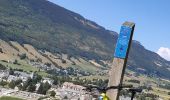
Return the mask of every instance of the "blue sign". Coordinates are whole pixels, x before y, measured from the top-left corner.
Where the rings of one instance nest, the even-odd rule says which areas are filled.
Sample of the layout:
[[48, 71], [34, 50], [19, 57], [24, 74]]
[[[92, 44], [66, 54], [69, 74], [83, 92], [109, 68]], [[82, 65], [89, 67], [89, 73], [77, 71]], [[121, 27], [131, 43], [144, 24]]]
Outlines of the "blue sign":
[[121, 58], [125, 58], [126, 56], [127, 51], [128, 47], [131, 34], [132, 28], [131, 28], [127, 26], [122, 26], [120, 32], [117, 42], [115, 50], [114, 57]]

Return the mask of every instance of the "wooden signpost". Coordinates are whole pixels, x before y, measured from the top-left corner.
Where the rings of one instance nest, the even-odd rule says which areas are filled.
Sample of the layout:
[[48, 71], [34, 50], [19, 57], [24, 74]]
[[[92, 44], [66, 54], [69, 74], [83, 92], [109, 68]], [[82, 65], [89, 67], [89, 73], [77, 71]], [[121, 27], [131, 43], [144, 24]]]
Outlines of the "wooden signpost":
[[[128, 57], [128, 55], [132, 39], [134, 29], [135, 25], [134, 23], [129, 22], [125, 22], [121, 27], [120, 33], [118, 38], [115, 50], [114, 57], [111, 68], [112, 68], [109, 74], [110, 74], [109, 79], [108, 87], [109, 86], [117, 86], [122, 84], [124, 74], [127, 61]], [[110, 99], [111, 100], [118, 100], [119, 98], [119, 96], [120, 90], [109, 90], [107, 93], [107, 94]]]

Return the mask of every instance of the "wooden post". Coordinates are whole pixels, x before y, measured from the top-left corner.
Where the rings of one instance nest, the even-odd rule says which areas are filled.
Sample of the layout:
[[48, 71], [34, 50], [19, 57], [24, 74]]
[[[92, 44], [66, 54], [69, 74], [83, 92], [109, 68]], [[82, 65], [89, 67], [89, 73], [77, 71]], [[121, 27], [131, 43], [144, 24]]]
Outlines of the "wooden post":
[[[124, 22], [122, 26], [120, 32], [117, 42], [115, 50], [114, 57], [111, 67], [112, 68], [109, 74], [110, 74], [109, 79], [108, 87], [109, 86], [117, 86], [122, 84], [124, 74], [127, 61], [128, 57], [128, 55], [132, 39], [134, 29], [135, 25], [134, 23], [128, 22]], [[108, 92], [107, 90], [107, 94], [110, 99], [111, 100], [118, 100], [119, 98], [119, 96], [120, 90], [109, 90]]]

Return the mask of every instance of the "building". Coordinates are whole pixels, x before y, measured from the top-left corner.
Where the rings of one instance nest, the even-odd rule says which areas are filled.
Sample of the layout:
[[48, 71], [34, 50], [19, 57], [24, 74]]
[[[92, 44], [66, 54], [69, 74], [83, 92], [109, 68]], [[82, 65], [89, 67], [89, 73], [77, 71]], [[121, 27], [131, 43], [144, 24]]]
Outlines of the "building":
[[63, 95], [63, 97], [66, 96], [71, 100], [77, 100], [85, 97], [86, 91], [83, 90], [86, 88], [80, 85], [76, 85], [72, 83], [68, 82], [64, 82], [66, 83], [63, 83], [63, 85], [61, 89], [61, 95]]
[[62, 89], [71, 90], [72, 91], [79, 92], [83, 92], [85, 90], [82, 90], [86, 88], [84, 87], [79, 85], [75, 85], [75, 84], [68, 82], [64, 82], [66, 83], [63, 83]]
[[13, 75], [9, 75], [7, 79], [7, 82], [15, 81], [21, 78], [18, 77]]
[[15, 77], [16, 76], [24, 82], [27, 81], [28, 78], [32, 78], [32, 75], [31, 77], [32, 74], [29, 74], [25, 72], [15, 71], [14, 72]]
[[9, 75], [9, 71], [5, 70], [0, 70], [0, 79], [8, 78]]
[[40, 83], [38, 83], [34, 86], [36, 86], [36, 90], [35, 88], [36, 92], [39, 88], [40, 86]]
[[53, 85], [54, 82], [55, 81], [49, 78], [43, 78], [42, 82], [45, 83], [47, 82], [51, 85]]

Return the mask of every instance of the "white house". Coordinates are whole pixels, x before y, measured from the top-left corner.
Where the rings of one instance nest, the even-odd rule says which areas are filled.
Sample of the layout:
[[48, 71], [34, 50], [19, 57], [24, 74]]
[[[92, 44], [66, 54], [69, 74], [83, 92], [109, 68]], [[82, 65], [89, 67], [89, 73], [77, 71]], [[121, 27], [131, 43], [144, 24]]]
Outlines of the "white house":
[[0, 70], [0, 79], [7, 78], [9, 75], [9, 71], [5, 70]]
[[7, 80], [8, 82], [15, 81], [19, 79], [19, 77], [11, 75], [10, 74]]
[[49, 78], [43, 78], [42, 82], [44, 83], [48, 82], [51, 86], [54, 82], [55, 81]]

